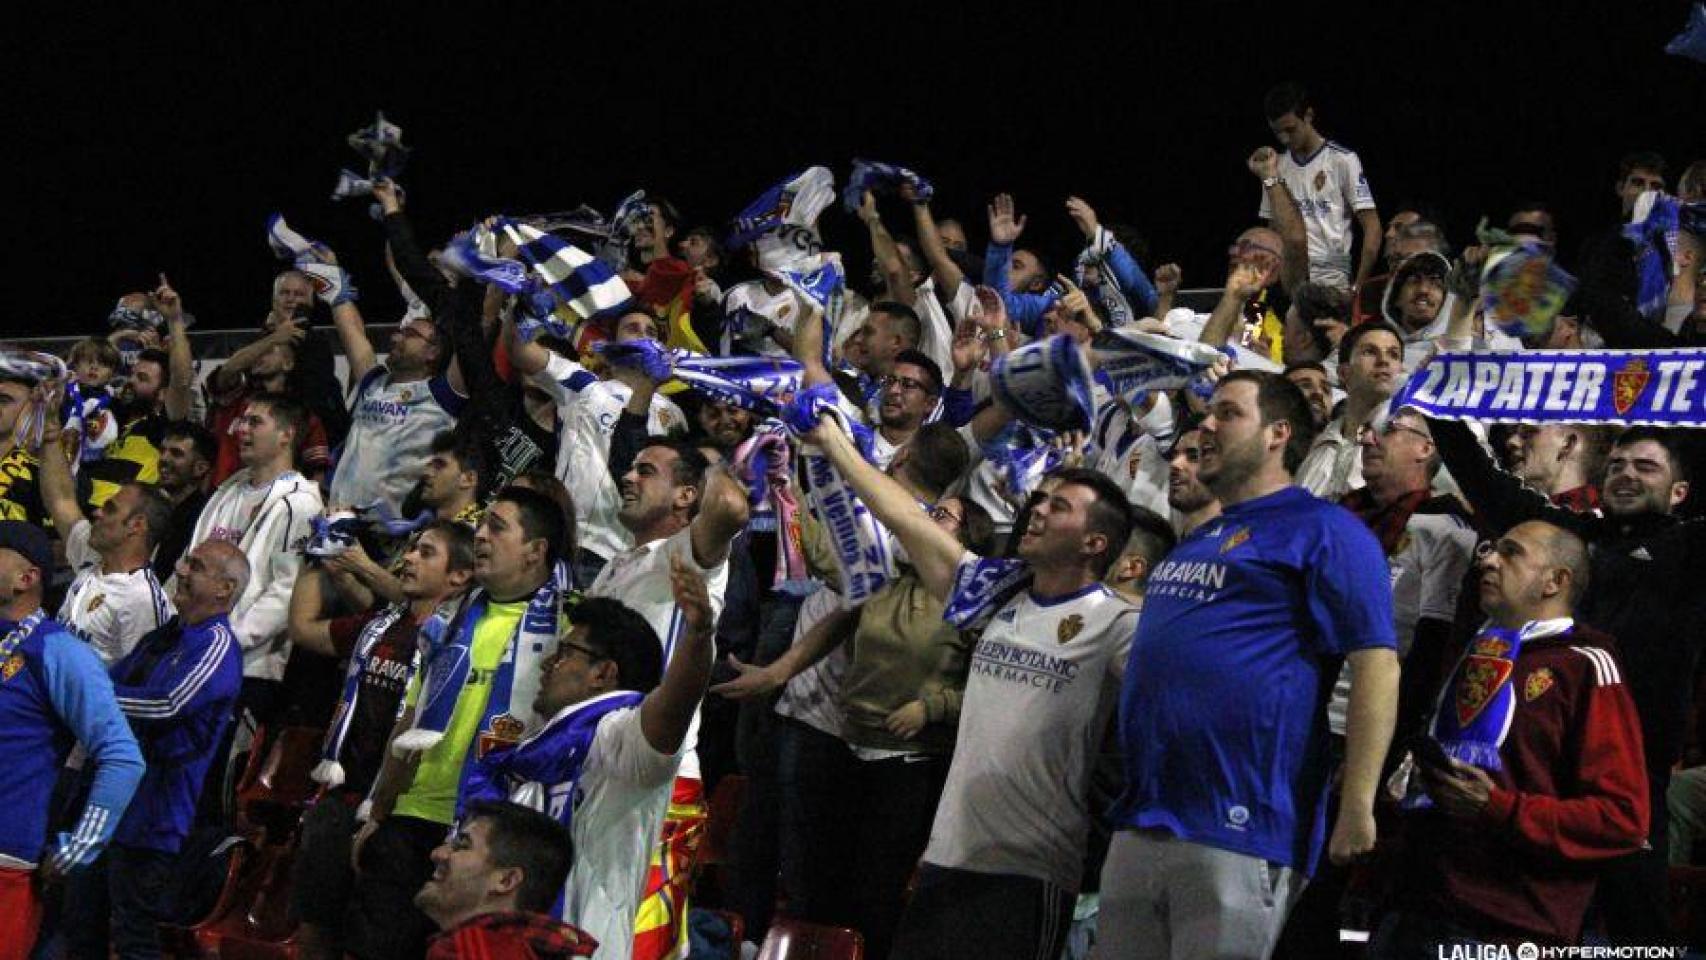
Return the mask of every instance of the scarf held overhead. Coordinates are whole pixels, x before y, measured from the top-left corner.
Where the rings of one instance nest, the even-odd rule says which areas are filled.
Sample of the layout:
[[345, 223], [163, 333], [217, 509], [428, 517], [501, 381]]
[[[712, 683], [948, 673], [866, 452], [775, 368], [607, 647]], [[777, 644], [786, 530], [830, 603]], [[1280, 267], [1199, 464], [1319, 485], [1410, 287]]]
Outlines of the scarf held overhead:
[[1441, 353], [1411, 376], [1391, 402], [1392, 410], [1408, 408], [1443, 419], [1522, 423], [1569, 423], [1682, 427], [1706, 427], [1706, 348], [1639, 351], [1527, 351], [1511, 353]]

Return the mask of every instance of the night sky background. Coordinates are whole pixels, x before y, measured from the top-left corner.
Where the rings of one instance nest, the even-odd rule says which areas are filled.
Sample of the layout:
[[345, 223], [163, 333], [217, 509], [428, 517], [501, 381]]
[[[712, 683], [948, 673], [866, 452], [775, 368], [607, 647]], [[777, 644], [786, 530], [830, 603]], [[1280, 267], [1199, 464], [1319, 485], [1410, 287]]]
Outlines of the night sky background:
[[[357, 15], [342, 7], [232, 5], [206, 17], [134, 6], [128, 13], [16, 10], [3, 43], [10, 202], [7, 334], [98, 331], [114, 299], [167, 272], [204, 328], [257, 325], [276, 263], [263, 241], [264, 218], [276, 209], [304, 234], [331, 242], [357, 276], [369, 320], [392, 320], [401, 308], [379, 264], [379, 235], [362, 202], [329, 202], [338, 167], [358, 164], [343, 138], [383, 108], [416, 152], [402, 180], [423, 239], [435, 240], [487, 213], [562, 210], [586, 201], [605, 213], [636, 186], [671, 197], [692, 223], [722, 223], [782, 174], [820, 162], [844, 178], [855, 155], [910, 165], [938, 183], [937, 215], [965, 218], [981, 248], [985, 202], [999, 189], [1015, 193], [1034, 239], [1063, 254], [1076, 245], [1061, 202], [1071, 192], [1146, 235], [1154, 262], [1181, 262], [1187, 287], [1219, 284], [1227, 240], [1253, 221], [1260, 192], [1243, 159], [1271, 139], [1260, 110], [1264, 89], [1292, 77], [1311, 87], [1322, 132], [1360, 152], [1382, 212], [1411, 197], [1436, 205], [1459, 246], [1482, 213], [1502, 217], [1517, 198], [1543, 197], [1557, 208], [1565, 257], [1617, 216], [1613, 187], [1617, 158], [1633, 148], [1662, 151], [1676, 170], [1706, 152], [1706, 65], [1661, 52], [1687, 19], [1686, 1], [1590, 4], [1296, 4], [1131, 5], [1116, 15], [1076, 4], [756, 5], [419, 5]], [[822, 220], [826, 238], [866, 274], [864, 231], [836, 207]], [[885, 213], [897, 233], [911, 225], [893, 205]]]

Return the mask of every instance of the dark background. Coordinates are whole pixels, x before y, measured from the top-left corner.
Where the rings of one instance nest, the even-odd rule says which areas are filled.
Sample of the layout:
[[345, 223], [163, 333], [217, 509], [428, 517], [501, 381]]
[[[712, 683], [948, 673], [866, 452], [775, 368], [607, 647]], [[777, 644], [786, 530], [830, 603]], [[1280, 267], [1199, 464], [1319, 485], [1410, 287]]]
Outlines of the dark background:
[[[1073, 238], [1060, 204], [1069, 192], [1089, 198], [1107, 220], [1133, 223], [1150, 241], [1153, 263], [1180, 261], [1188, 287], [1219, 284], [1225, 243], [1254, 218], [1260, 191], [1242, 161], [1269, 138], [1260, 97], [1272, 82], [1297, 77], [1313, 90], [1322, 132], [1360, 152], [1381, 210], [1413, 197], [1438, 205], [1459, 245], [1482, 213], [1501, 217], [1518, 198], [1542, 197], [1557, 207], [1566, 255], [1616, 216], [1615, 161], [1630, 149], [1658, 149], [1676, 170], [1706, 152], [1706, 66], [1661, 52], [1686, 19], [1686, 1], [1610, 4], [1364, 4], [1356, 7], [1217, 3], [1115, 14], [1067, 2], [886, 9], [868, 4], [703, 7], [566, 5], [414, 7], [362, 14], [303, 5], [207, 16], [18, 11], [4, 41], [10, 198], [8, 334], [97, 331], [115, 298], [168, 274], [204, 327], [255, 326], [264, 315], [274, 261], [263, 241], [264, 217], [278, 209], [305, 235], [330, 242], [354, 270], [370, 320], [392, 320], [400, 308], [378, 262], [379, 235], [362, 202], [328, 201], [338, 167], [357, 163], [342, 140], [382, 107], [416, 151], [402, 180], [424, 237], [434, 240], [486, 213], [567, 209], [585, 200], [606, 213], [636, 186], [673, 198], [690, 222], [723, 222], [779, 176], [816, 162], [844, 178], [854, 155], [908, 164], [938, 183], [937, 215], [965, 218], [981, 248], [984, 202], [998, 189], [1014, 192], [1036, 238], [1065, 253]], [[822, 221], [827, 238], [849, 254], [854, 278], [867, 272], [863, 231], [836, 207]], [[890, 228], [909, 230], [900, 210], [888, 208]]]

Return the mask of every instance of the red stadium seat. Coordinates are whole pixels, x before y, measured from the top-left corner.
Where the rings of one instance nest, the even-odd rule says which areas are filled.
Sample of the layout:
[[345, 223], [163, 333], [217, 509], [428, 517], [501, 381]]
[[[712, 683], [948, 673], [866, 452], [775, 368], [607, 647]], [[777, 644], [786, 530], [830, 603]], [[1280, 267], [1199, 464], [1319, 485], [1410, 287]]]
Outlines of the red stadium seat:
[[823, 926], [785, 917], [778, 917], [772, 922], [758, 955], [758, 960], [862, 960], [864, 948], [862, 935], [853, 929]]
[[237, 789], [236, 807], [241, 821], [268, 820], [279, 814], [301, 813], [321, 788], [309, 775], [319, 760], [325, 731], [314, 727], [289, 726], [275, 732], [264, 728], [257, 732], [255, 749]]

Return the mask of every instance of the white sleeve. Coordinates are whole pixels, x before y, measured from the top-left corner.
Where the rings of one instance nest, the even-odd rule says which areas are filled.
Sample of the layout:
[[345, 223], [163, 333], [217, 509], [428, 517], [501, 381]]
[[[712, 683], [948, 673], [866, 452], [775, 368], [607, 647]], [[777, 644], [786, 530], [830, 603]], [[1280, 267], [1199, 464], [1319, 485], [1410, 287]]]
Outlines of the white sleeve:
[[[656, 787], [669, 783], [675, 776], [680, 762], [680, 753], [673, 755], [658, 752], [645, 737], [642, 729], [640, 707], [635, 707], [610, 713], [600, 722], [594, 737], [593, 753], [604, 773], [613, 779], [635, 786]], [[682, 750], [686, 750], [687, 742], [684, 738]]]
[[265, 569], [251, 569], [251, 577], [260, 579], [261, 585], [249, 603], [231, 613], [231, 624], [242, 648], [246, 651], [281, 636], [287, 628], [289, 602], [301, 564], [300, 547], [311, 534], [310, 518], [321, 512], [317, 499], [311, 510], [304, 502], [292, 502], [288, 521], [281, 531], [266, 531], [265, 538], [257, 538], [257, 546], [266, 552], [260, 565], [251, 555], [251, 566]]
[[1456, 617], [1458, 597], [1474, 553], [1476, 536], [1473, 530], [1462, 524], [1447, 525], [1443, 522], [1437, 526], [1431, 525], [1417, 528], [1424, 541], [1419, 546], [1425, 550], [1421, 557], [1421, 592], [1418, 605], [1418, 617], [1449, 621]]
[[1273, 215], [1270, 202], [1266, 192], [1266, 188], [1262, 188], [1258, 213], [1258, 217], [1265, 221], [1271, 220]]
[[1347, 210], [1352, 211], [1372, 210], [1377, 208], [1359, 157], [1353, 152], [1346, 152], [1339, 167], [1341, 179], [1340, 188]]
[[545, 369], [533, 375], [534, 382], [550, 393], [559, 407], [573, 404], [581, 392], [598, 379], [580, 364], [553, 351], [547, 351], [549, 355]]

